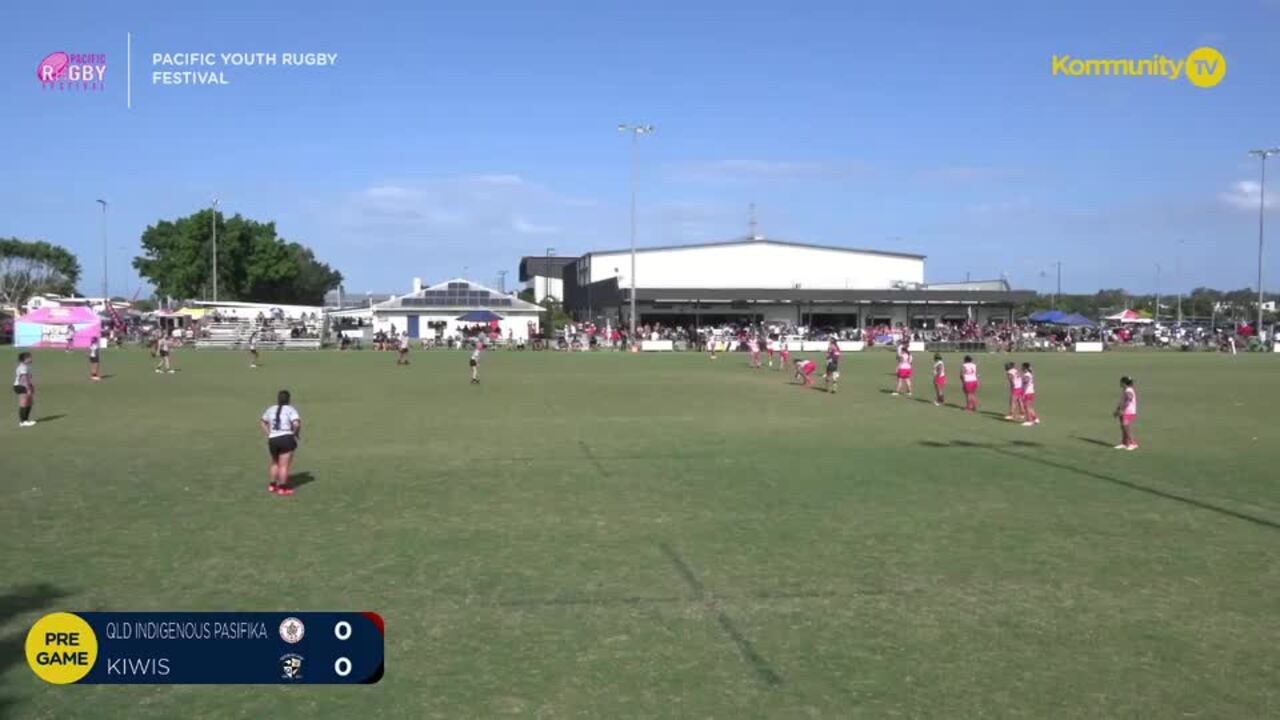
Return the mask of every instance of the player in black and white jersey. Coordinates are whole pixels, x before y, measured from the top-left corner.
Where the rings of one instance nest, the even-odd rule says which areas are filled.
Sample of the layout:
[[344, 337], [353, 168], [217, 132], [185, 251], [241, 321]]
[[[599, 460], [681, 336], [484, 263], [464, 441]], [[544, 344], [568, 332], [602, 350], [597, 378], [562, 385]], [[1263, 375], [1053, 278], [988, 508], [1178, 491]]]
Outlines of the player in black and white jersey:
[[484, 349], [483, 343], [477, 340], [469, 361], [471, 377], [470, 384], [479, 384], [478, 371], [478, 364], [480, 356]]
[[278, 391], [277, 404], [267, 407], [260, 419], [260, 424], [268, 439], [268, 449], [270, 457], [270, 481], [268, 490], [274, 494], [286, 496], [292, 495], [294, 491], [289, 485], [290, 469], [300, 436], [301, 426], [300, 413], [290, 404], [291, 396], [288, 390]]
[[258, 368], [259, 355], [257, 346], [258, 340], [258, 331], [253, 331], [248, 340], [248, 349], [251, 359], [250, 368]]
[[91, 374], [91, 380], [98, 381], [101, 379], [100, 370], [100, 360], [101, 338], [96, 335], [91, 341], [89, 347], [89, 358]]
[[409, 360], [410, 339], [407, 331], [399, 336], [397, 350], [398, 348], [396, 365], [409, 365]]
[[26, 427], [34, 426], [36, 422], [30, 418], [34, 401], [35, 387], [31, 369], [32, 355], [28, 352], [23, 352], [18, 355], [13, 385], [13, 391], [18, 397], [19, 427]]
[[155, 373], [174, 373], [172, 366], [170, 357], [172, 349], [171, 339], [166, 332], [160, 335], [155, 344], [155, 352], [158, 358], [157, 364], [155, 368]]

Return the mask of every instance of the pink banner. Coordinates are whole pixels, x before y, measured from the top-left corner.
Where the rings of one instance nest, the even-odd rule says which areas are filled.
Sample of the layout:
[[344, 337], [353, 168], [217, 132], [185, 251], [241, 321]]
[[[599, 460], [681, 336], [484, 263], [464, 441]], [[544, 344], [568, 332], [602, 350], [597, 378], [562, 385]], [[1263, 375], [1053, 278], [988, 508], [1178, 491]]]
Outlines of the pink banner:
[[66, 348], [70, 339], [70, 347], [83, 349], [88, 347], [93, 338], [101, 336], [102, 331], [100, 319], [92, 309], [82, 306], [66, 307], [43, 307], [15, 320], [14, 345], [18, 347], [53, 348]]

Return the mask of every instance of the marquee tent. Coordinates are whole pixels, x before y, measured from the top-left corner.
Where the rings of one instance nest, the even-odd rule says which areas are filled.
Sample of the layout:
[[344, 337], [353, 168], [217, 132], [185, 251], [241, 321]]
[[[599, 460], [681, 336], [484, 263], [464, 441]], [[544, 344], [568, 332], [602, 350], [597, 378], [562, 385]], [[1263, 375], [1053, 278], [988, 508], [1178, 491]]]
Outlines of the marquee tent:
[[1153, 321], [1149, 318], [1143, 317], [1137, 312], [1130, 309], [1126, 309], [1104, 318], [1105, 320], [1113, 322], [1126, 323], [1147, 324]]
[[94, 337], [100, 336], [102, 332], [101, 319], [93, 310], [85, 306], [45, 306], [18, 318], [15, 323], [14, 345], [18, 347], [35, 347], [66, 348], [69, 337], [73, 348], [87, 348]]

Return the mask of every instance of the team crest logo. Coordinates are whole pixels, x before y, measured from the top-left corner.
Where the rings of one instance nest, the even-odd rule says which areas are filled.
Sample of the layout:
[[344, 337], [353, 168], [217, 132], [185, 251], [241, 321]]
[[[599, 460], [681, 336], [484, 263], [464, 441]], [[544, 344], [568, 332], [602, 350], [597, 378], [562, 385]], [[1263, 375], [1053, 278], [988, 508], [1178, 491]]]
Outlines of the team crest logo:
[[302, 680], [302, 674], [303, 656], [293, 653], [282, 656], [280, 659], [282, 674], [282, 679], [293, 681]]
[[305, 634], [305, 625], [301, 620], [295, 617], [288, 617], [279, 624], [279, 635], [282, 640], [289, 644], [295, 644], [302, 640]]

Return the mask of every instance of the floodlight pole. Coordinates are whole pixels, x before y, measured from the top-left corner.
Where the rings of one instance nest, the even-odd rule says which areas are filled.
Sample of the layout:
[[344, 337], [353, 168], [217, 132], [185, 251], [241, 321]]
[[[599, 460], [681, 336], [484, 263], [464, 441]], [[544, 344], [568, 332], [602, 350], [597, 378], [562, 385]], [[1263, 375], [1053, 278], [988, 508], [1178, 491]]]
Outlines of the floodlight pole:
[[1177, 286], [1177, 322], [1180, 326], [1183, 322], [1182, 293], [1181, 256], [1182, 252], [1183, 240], [1178, 240], [1178, 251], [1175, 260], [1175, 283]]
[[654, 133], [655, 127], [650, 125], [635, 125], [619, 124], [618, 131], [631, 133], [631, 191], [630, 214], [630, 299], [629, 342], [636, 343], [636, 319], [637, 311], [636, 288], [636, 240], [637, 230], [636, 201], [638, 166], [638, 139], [640, 135]]
[[108, 202], [102, 199], [97, 199], [96, 202], [101, 205], [101, 230], [103, 249], [103, 261], [102, 290], [104, 306], [104, 310], [109, 310], [108, 274], [108, 253], [107, 230], [107, 214]]
[[1158, 326], [1160, 317], [1160, 286], [1161, 266], [1159, 262], [1155, 264], [1156, 273], [1155, 302], [1154, 317], [1154, 324]]
[[212, 237], [212, 301], [218, 302], [218, 263], [217, 240], [217, 216], [219, 201], [215, 196], [212, 202], [212, 215], [211, 219]]
[[1261, 333], [1263, 322], [1263, 302], [1264, 298], [1263, 287], [1264, 230], [1265, 204], [1266, 198], [1265, 193], [1266, 161], [1269, 156], [1280, 154], [1280, 147], [1250, 150], [1249, 155], [1260, 157], [1260, 189], [1258, 241], [1258, 260], [1257, 271], [1258, 293], [1257, 320], [1256, 332]]

